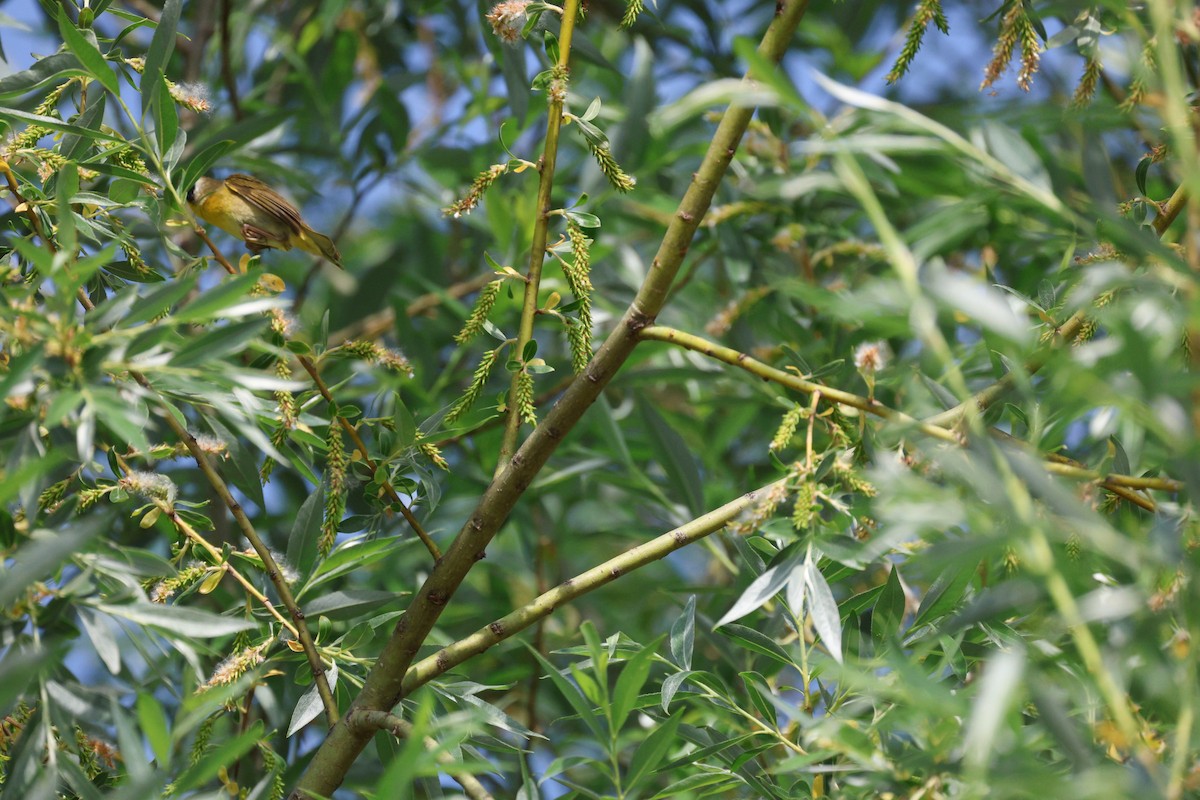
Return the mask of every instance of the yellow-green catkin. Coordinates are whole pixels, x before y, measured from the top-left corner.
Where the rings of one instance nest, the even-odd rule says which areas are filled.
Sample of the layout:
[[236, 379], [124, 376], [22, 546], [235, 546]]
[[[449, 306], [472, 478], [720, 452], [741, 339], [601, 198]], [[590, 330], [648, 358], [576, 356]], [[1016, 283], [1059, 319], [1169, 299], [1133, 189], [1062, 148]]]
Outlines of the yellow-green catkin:
[[54, 511], [59, 508], [70, 484], [74, 479], [74, 475], [52, 485], [45, 490], [39, 495], [38, 502], [39, 509], [46, 511]]
[[454, 338], [456, 342], [461, 344], [469, 341], [482, 331], [494, 306], [504, 282], [504, 279], [498, 279], [488, 283], [480, 292], [472, 311], [461, 330]]
[[[21, 151], [33, 148], [42, 138], [54, 132], [50, 129], [35, 124], [28, 126], [10, 140], [4, 147], [3, 154], [6, 159], [12, 159]], [[34, 110], [34, 115], [58, 118], [57, 105], [65, 92], [76, 79], [71, 79], [61, 84], [49, 93], [44, 99]]]
[[1072, 98], [1071, 105], [1076, 108], [1081, 108], [1089, 103], [1094, 97], [1103, 68], [1099, 58], [1094, 55], [1086, 59], [1083, 73]]
[[644, 10], [644, 0], [627, 0], [626, 7], [620, 23], [620, 27], [627, 28], [631, 27]]
[[586, 237], [581, 226], [573, 221], [568, 221], [567, 230], [572, 252], [572, 260], [562, 260], [564, 275], [573, 295], [578, 302], [577, 313], [577, 324], [568, 328], [568, 336], [571, 347], [573, 371], [577, 374], [581, 373], [591, 358], [593, 352], [592, 343], [593, 324], [591, 310], [591, 296], [593, 287], [590, 278], [590, 248], [591, 240]]
[[[272, 444], [277, 450], [283, 447], [289, 436], [289, 428], [281, 422], [276, 425], [271, 434], [270, 439]], [[267, 457], [264, 461], [260, 469], [259, 475], [263, 483], [268, 483], [273, 472], [276, 462], [273, 458]]]
[[452, 423], [468, 411], [480, 397], [492, 369], [502, 348], [498, 347], [484, 353], [468, 387], [462, 396], [446, 415], [445, 422]]
[[283, 764], [282, 760], [266, 741], [259, 740], [257, 744], [263, 762], [263, 771], [272, 775], [272, 782], [266, 800], [280, 800], [284, 795], [286, 788], [283, 772]]
[[778, 429], [769, 446], [770, 452], [777, 452], [786, 447], [795, 434], [800, 422], [806, 415], [807, 409], [797, 403], [785, 414]]
[[519, 373], [517, 378], [515, 398], [518, 412], [522, 421], [531, 425], [537, 425], [537, 420], [534, 402], [534, 383], [532, 375], [523, 370]]
[[1147, 78], [1158, 73], [1157, 58], [1155, 48], [1156, 42], [1154, 38], [1150, 38], [1142, 48], [1141, 57], [1141, 63], [1134, 69], [1134, 75], [1125, 98], [1118, 107], [1122, 112], [1130, 112], [1144, 102], [1148, 89]]
[[154, 603], [166, 603], [171, 597], [206, 577], [209, 571], [207, 566], [199, 564], [192, 564], [179, 570], [175, 575], [157, 580], [149, 590], [149, 600]]
[[272, 641], [268, 640], [254, 646], [239, 649], [219, 664], [208, 680], [197, 688], [197, 692], [204, 692], [217, 686], [231, 684], [251, 669], [265, 661], [265, 653]]
[[750, 289], [740, 296], [732, 300], [705, 325], [705, 331], [712, 336], [721, 336], [727, 333], [736, 321], [763, 298], [773, 291], [772, 287], [763, 286]]
[[587, 144], [602, 173], [606, 177], [613, 188], [622, 193], [627, 193], [635, 187], [636, 181], [633, 177], [625, 173], [613, 156], [608, 141], [594, 141], [590, 138], [585, 138]]
[[494, 164], [476, 177], [466, 195], [462, 198], [443, 210], [444, 214], [457, 218], [469, 213], [477, 206], [488, 189], [496, 180], [508, 171], [508, 164]]
[[414, 373], [411, 363], [404, 354], [397, 350], [365, 339], [355, 339], [327, 352], [327, 355], [348, 355], [356, 357], [373, 364], [377, 364], [395, 372], [403, 373], [410, 378]]
[[892, 69], [885, 79], [890, 83], [895, 83], [907, 72], [921, 46], [929, 24], [932, 21], [943, 34], [949, 34], [949, 26], [941, 5], [941, 0], [920, 0], [907, 33], [905, 43]]
[[[279, 389], [274, 392], [274, 396], [278, 405], [281, 426], [286, 430], [291, 430], [296, 427], [297, 419], [297, 409], [294, 397], [290, 391], [285, 389]], [[275, 370], [276, 377], [285, 380], [290, 379], [293, 373], [287, 359], [281, 358], [276, 361]]]
[[326, 474], [327, 486], [324, 514], [318, 546], [319, 553], [323, 558], [332, 549], [346, 504], [346, 470], [347, 460], [342, 441], [342, 428], [339, 417], [334, 417], [330, 423], [327, 438]]
[[819, 509], [816, 498], [817, 486], [813, 480], [805, 480], [797, 490], [791, 519], [793, 527], [800, 532], [808, 531]]
[[1017, 78], [1017, 85], [1026, 92], [1031, 88], [1032, 79], [1038, 68], [1040, 59], [1040, 45], [1034, 25], [1030, 19], [1022, 2], [1014, 1], [1002, 18], [999, 35], [993, 50], [993, 58], [985, 69], [985, 76], [980, 89], [991, 87], [1009, 66], [1018, 44], [1021, 49], [1021, 66]]
[[743, 536], [747, 536], [753, 533], [774, 516], [780, 504], [787, 498], [789, 491], [785, 483], [781, 482], [771, 487], [749, 512], [729, 524], [729, 528], [732, 533]]
[[423, 434], [418, 432], [417, 437], [416, 446], [421, 453], [438, 467], [444, 470], [449, 470], [449, 464], [443, 456], [439, 447], [433, 442], [426, 440]]

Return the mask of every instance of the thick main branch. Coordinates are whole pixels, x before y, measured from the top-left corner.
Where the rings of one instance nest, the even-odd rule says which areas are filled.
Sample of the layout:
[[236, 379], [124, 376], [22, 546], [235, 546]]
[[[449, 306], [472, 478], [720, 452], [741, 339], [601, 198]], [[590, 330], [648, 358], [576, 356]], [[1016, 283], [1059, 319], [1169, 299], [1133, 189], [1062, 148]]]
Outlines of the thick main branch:
[[[651, 323], [660, 311], [698, 227], [755, 111], [752, 107], [738, 105], [726, 109], [712, 141], [665, 234], [647, 276], [633, 302], [590, 363], [515, 454], [504, 471], [495, 478], [455, 540], [415, 596], [393, 632], [352, 707], [390, 711], [402, 697], [404, 675], [448, 601], [547, 460], [637, 346], [639, 331]], [[339, 723], [319, 747], [292, 795], [293, 799], [332, 795], [371, 736]], [[806, 9], [808, 0], [792, 0], [782, 2], [757, 51], [774, 64], [782, 58]]]

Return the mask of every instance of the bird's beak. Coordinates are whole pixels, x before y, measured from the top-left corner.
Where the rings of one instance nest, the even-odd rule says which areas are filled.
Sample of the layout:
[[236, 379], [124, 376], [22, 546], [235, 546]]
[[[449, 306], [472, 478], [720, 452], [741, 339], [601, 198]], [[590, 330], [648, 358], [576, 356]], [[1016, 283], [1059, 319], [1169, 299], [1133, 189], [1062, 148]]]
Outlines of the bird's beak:
[[186, 201], [190, 204], [195, 202], [195, 185], [189, 188], [189, 189], [186, 195]]

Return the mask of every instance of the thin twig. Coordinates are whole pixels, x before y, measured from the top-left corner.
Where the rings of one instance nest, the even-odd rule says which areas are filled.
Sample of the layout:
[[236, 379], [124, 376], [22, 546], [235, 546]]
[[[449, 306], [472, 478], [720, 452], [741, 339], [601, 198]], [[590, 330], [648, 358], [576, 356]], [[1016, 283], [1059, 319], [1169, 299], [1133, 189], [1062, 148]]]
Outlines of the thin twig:
[[[373, 477], [380, 482], [391, 504], [399, 508], [402, 515], [436, 561], [441, 558], [441, 551], [411, 511], [404, 503], [395, 489], [385, 476], [380, 476], [376, 462], [371, 458], [369, 450], [355, 427], [345, 417], [339, 416], [342, 428], [351, 439]], [[308, 372], [322, 397], [329, 403], [337, 403], [320, 375], [315, 363], [308, 357], [299, 354], [298, 359], [303, 368]]]
[[594, 591], [624, 575], [646, 565], [662, 559], [673, 552], [717, 532], [756, 506], [759, 501], [785, 482], [786, 477], [763, 486], [651, 540], [634, 547], [565, 581], [517, 609], [415, 663], [408, 669], [403, 682], [404, 693], [408, 695], [417, 688], [545, 618], [562, 605]]
[[[360, 708], [352, 710], [347, 717], [347, 724], [373, 733], [378, 730], [385, 730], [400, 739], [410, 739], [414, 731], [413, 725], [402, 718], [387, 712]], [[460, 785], [471, 800], [493, 800], [492, 796], [478, 779], [469, 773], [449, 770], [448, 774]], [[428, 751], [435, 753], [435, 758], [439, 763], [452, 768], [457, 762], [453, 755], [441, 749], [441, 745], [433, 737], [425, 736], [422, 741]]]
[[531, 243], [530, 259], [514, 357], [522, 364], [522, 368], [513, 372], [509, 390], [505, 426], [495, 472], [497, 476], [506, 468], [517, 448], [522, 419], [521, 385], [530, 378], [525, 368], [525, 351], [533, 336], [533, 327], [538, 308], [541, 277], [548, 241], [549, 223], [560, 131], [563, 118], [563, 102], [566, 96], [565, 85], [577, 12], [577, 2], [564, 3], [561, 27], [558, 40], [559, 54], [556, 66], [557, 76], [554, 80], [564, 84], [562, 92], [550, 92], [547, 126], [543, 155], [539, 163], [540, 178], [536, 206], [536, 217]]
[[[479, 290], [496, 278], [496, 272], [488, 272], [465, 281], [421, 295], [408, 304], [405, 309], [406, 315], [411, 318], [427, 312], [442, 304], [447, 298], [458, 299]], [[390, 332], [395, 324], [395, 310], [388, 308], [365, 317], [330, 335], [329, 339], [331, 346], [338, 345], [354, 339], [364, 339], [373, 340]]]

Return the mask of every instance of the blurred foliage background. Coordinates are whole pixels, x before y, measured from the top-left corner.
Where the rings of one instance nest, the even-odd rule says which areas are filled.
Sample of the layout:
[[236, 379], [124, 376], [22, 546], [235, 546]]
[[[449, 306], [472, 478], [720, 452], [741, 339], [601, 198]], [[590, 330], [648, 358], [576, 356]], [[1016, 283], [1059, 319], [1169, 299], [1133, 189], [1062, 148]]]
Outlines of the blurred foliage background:
[[[0, 122], [4, 127], [0, 260], [0, 784], [0, 798], [277, 797], [341, 785], [334, 797], [1191, 797], [1198, 791], [1196, 523], [1199, 170], [1192, 99], [1200, 76], [1197, 17], [1187, 2], [810, 2], [777, 70], [754, 46], [796, 3], [594, 0], [563, 30], [575, 6], [362, 0], [0, 2]], [[249, 255], [233, 236], [197, 230], [184, 196], [199, 175], [248, 172], [278, 188], [341, 248], [346, 272], [297, 251]], [[523, 440], [571, 385], [610, 383], [536, 471], [482, 559], [465, 564], [449, 543], [479, 525], [480, 499]], [[406, 609], [455, 564], [471, 567], [417, 653], [398, 706], [351, 706]], [[666, 303], [628, 359], [588, 361], [645, 286], [661, 284]], [[718, 184], [707, 150], [729, 105], [758, 108]], [[370, 742], [360, 754], [325, 732], [336, 716]], [[692, 183], [716, 190], [702, 219], [680, 201]], [[665, 231], [699, 225], [686, 248], [659, 252]], [[522, 301], [534, 265], [543, 267], [532, 306]], [[565, 111], [561, 131], [548, 123], [548, 102]]]

